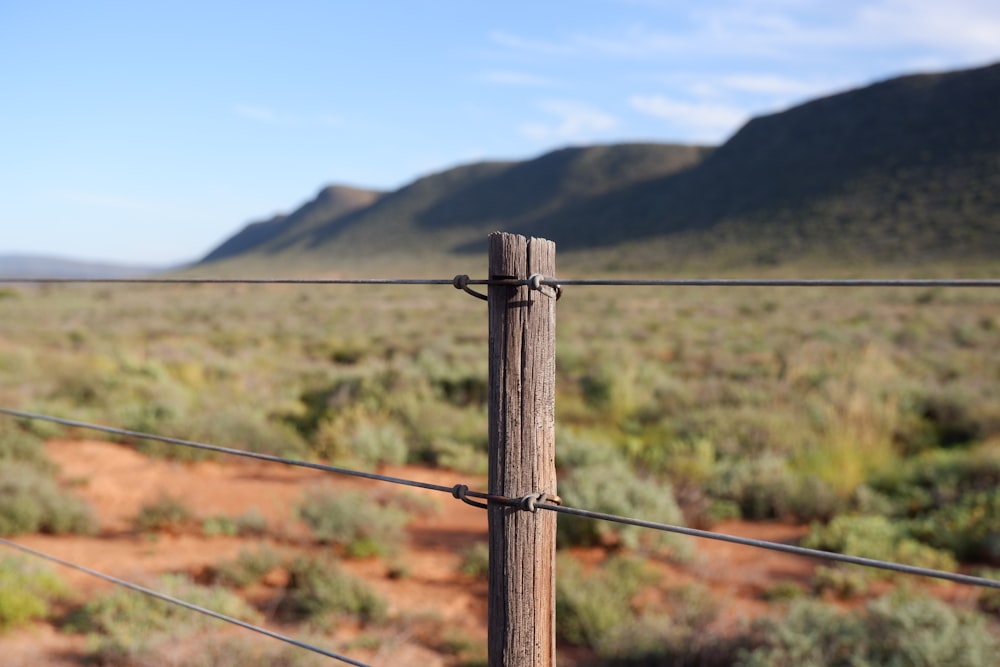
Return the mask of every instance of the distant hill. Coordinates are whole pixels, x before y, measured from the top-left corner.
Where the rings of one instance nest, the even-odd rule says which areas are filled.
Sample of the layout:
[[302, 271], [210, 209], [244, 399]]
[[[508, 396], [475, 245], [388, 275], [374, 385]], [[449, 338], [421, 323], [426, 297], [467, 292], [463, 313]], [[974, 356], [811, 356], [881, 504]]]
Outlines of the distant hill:
[[808, 102], [786, 111], [753, 119], [719, 148], [657, 144], [633, 144], [568, 148], [522, 162], [486, 162], [462, 166], [425, 177], [389, 194], [368, 193], [372, 201], [345, 208], [323, 207], [319, 198], [286, 217], [249, 227], [208, 255], [206, 261], [226, 258], [281, 270], [291, 267], [329, 268], [377, 259], [440, 257], [445, 253], [481, 251], [487, 233], [498, 228], [555, 239], [563, 256], [599, 257], [606, 267], [639, 268], [660, 264], [732, 266], [791, 263], [819, 259], [836, 263], [897, 263], [1000, 258], [1000, 64], [964, 71], [902, 77]]
[[377, 191], [335, 185], [324, 188], [317, 196], [290, 215], [279, 215], [265, 221], [250, 224], [238, 233], [207, 254], [202, 261], [209, 262], [230, 258], [248, 253], [273, 252], [295, 243], [295, 238], [316, 228], [374, 203], [383, 194]]
[[41, 278], [64, 279], [70, 278], [85, 279], [114, 278], [128, 278], [145, 276], [169, 270], [168, 267], [157, 267], [80, 261], [49, 256], [10, 254], [0, 256], [0, 282], [5, 278], [37, 279]]
[[[226, 257], [261, 266], [327, 268], [362, 259], [406, 255], [411, 259], [459, 251], [497, 229], [528, 230], [548, 213], [588, 201], [595, 197], [682, 170], [700, 161], [711, 149], [705, 147], [658, 144], [625, 144], [562, 149], [525, 162], [486, 162], [464, 165], [425, 177], [398, 190], [379, 196], [368, 206], [327, 216], [317, 215], [317, 200], [312, 201], [285, 218], [261, 223], [263, 241], [243, 252], [221, 252], [243, 236], [255, 233], [253, 225], [208, 254], [205, 263]], [[294, 222], [309, 217], [309, 225]]]

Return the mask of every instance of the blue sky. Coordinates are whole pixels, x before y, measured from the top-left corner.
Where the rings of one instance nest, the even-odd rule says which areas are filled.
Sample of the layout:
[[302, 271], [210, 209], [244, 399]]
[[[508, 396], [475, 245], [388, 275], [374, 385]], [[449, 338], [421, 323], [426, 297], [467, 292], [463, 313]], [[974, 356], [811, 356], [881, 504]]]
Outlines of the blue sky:
[[0, 5], [0, 253], [42, 253], [86, 259], [165, 264], [197, 258], [249, 222], [294, 209], [330, 182], [389, 189], [443, 168], [481, 159], [530, 157], [564, 145], [626, 141], [721, 143], [752, 116], [775, 111], [811, 98], [905, 73], [963, 68], [1000, 61], [1000, 4], [996, 0], [750, 1], [587, 0], [486, 3], [452, 0], [346, 2], [314, 0], [188, 2], [1, 0]]

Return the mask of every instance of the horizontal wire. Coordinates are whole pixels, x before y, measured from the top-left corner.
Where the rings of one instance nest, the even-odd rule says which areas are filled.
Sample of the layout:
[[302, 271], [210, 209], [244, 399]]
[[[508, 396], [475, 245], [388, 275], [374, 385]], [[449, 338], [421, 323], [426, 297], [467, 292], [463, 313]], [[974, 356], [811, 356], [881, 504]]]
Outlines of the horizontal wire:
[[755, 539], [674, 525], [626, 517], [542, 502], [536, 504], [537, 509], [547, 510], [569, 515], [612, 522], [655, 530], [720, 541], [803, 556], [928, 577], [946, 580], [958, 583], [989, 588], [1000, 589], [1000, 581], [979, 577], [873, 559]]
[[711, 286], [736, 287], [1000, 287], [1000, 279], [711, 279], [559, 279], [546, 277], [541, 284], [552, 286]]
[[[540, 284], [550, 286], [709, 286], [736, 287], [968, 287], [1000, 287], [1000, 279], [736, 279], [564, 279], [545, 277]], [[412, 278], [234, 278], [46, 278], [0, 277], [0, 283], [27, 284], [237, 284], [266, 285], [271, 284], [316, 285], [455, 285], [455, 278], [432, 279]], [[466, 285], [522, 286], [531, 284], [528, 279], [468, 279]]]
[[155, 441], [175, 445], [220, 453], [343, 475], [380, 481], [441, 492], [450, 494], [457, 498], [471, 497], [513, 506], [521, 504], [521, 499], [514, 499], [471, 490], [460, 484], [448, 486], [317, 463], [298, 460], [272, 455], [214, 445], [193, 441], [113, 427], [0, 407], [0, 414], [25, 419], [42, 421], [72, 427], [82, 428], [115, 435]]
[[525, 509], [529, 507], [667, 532], [726, 542], [798, 555], [941, 579], [970, 585], [1000, 589], [1000, 581], [879, 560], [730, 535], [669, 524], [598, 512], [547, 502], [543, 499], [528, 505], [525, 498], [515, 498], [473, 491], [461, 484], [446, 486], [280, 457], [122, 429], [0, 407], [0, 414], [89, 429], [112, 434], [145, 439], [317, 470], [443, 492], [476, 506], [483, 506], [468, 502], [467, 497], [482, 499], [493, 503]]
[[[332, 285], [453, 285], [454, 279], [403, 279], [381, 278], [206, 278], [32, 278], [17, 277], [7, 278], [0, 277], [0, 283], [45, 284], [214, 284], [253, 284]], [[485, 284], [485, 281], [469, 280], [469, 284]]]
[[0, 537], [0, 543], [9, 547], [31, 555], [87, 574], [132, 590], [191, 610], [295, 646], [302, 649], [360, 667], [370, 667], [369, 665], [267, 629], [226, 615], [151, 589], [121, 579], [28, 547]]

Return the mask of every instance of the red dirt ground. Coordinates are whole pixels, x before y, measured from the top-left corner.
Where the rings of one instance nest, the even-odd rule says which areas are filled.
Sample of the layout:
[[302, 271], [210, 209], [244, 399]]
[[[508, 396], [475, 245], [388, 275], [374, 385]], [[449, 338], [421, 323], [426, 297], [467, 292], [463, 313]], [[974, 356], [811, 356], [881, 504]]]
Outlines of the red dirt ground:
[[[260, 542], [304, 549], [302, 528], [293, 521], [293, 509], [307, 488], [321, 486], [386, 493], [385, 484], [263, 462], [240, 460], [216, 462], [180, 463], [151, 459], [124, 446], [94, 441], [55, 441], [47, 444], [48, 455], [61, 467], [61, 477], [92, 504], [101, 526], [97, 537], [31, 535], [16, 538], [16, 542], [139, 584], [167, 572], [198, 573], [211, 564], [236, 557], [241, 548]], [[462, 550], [486, 538], [486, 513], [438, 492], [407, 488], [408, 493], [433, 499], [436, 509], [411, 521], [405, 555], [406, 576], [393, 578], [384, 559], [344, 560], [344, 568], [363, 578], [388, 600], [390, 617], [401, 619], [393, 627], [419, 626], [431, 618], [439, 629], [444, 622], [472, 641], [485, 646], [486, 582], [459, 573]], [[701, 582], [723, 601], [724, 622], [735, 623], [770, 611], [761, 594], [777, 581], [792, 580], [806, 587], [817, 564], [807, 559], [710, 540], [696, 540], [696, 558], [682, 568], [658, 563], [670, 585]], [[270, 531], [284, 532], [282, 540], [203, 536], [194, 532], [150, 538], [131, 531], [130, 522], [140, 506], [165, 494], [182, 499], [200, 518], [217, 515], [237, 516], [255, 507], [267, 520]], [[78, 665], [86, 646], [84, 637], [60, 633], [45, 623], [0, 637], [0, 654], [4, 665]], [[420, 644], [420, 629], [384, 636], [381, 649], [346, 649], [351, 658], [381, 664], [449, 665], [449, 659]], [[720, 532], [791, 544], [804, 535], [808, 527], [776, 523], [727, 522], [714, 527]], [[387, 474], [449, 486], [458, 482], [484, 489], [484, 480], [436, 469], [408, 466], [383, 470]], [[56, 566], [60, 576], [84, 597], [112, 586], [83, 573]], [[960, 586], [933, 585], [937, 595], [967, 601], [975, 592]], [[326, 646], [337, 652], [358, 630], [349, 628], [334, 635]], [[597, 562], [604, 554], [597, 549], [577, 552], [583, 560]], [[294, 633], [294, 629], [269, 624], [275, 630]]]

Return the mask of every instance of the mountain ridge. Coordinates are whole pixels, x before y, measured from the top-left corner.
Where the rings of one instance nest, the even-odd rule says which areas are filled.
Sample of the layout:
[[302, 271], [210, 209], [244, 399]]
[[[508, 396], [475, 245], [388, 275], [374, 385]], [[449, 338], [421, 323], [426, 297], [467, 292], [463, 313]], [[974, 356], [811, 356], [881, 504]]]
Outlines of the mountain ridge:
[[648, 265], [664, 260], [709, 261], [747, 265], [779, 264], [820, 255], [851, 262], [871, 260], [901, 262], [974, 257], [997, 258], [1000, 251], [1000, 109], [1000, 64], [953, 72], [903, 76], [811, 100], [784, 111], [752, 118], [720, 147], [638, 143], [563, 148], [520, 162], [484, 162], [462, 165], [420, 178], [393, 192], [381, 193], [368, 203], [331, 214], [312, 201], [287, 218], [303, 218], [312, 206], [311, 223], [295, 228], [284, 219], [260, 223], [267, 241], [226, 257], [238, 261], [254, 258], [277, 269], [290, 266], [331, 267], [377, 258], [425, 257], [482, 251], [487, 232], [500, 229], [549, 238], [567, 252], [616, 254], [625, 246], [639, 247]]

